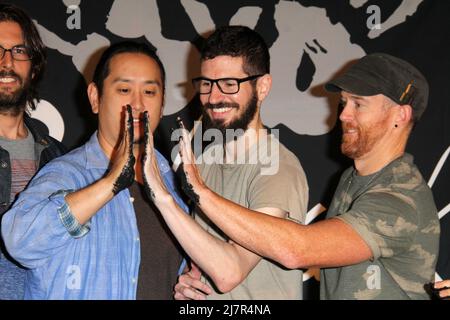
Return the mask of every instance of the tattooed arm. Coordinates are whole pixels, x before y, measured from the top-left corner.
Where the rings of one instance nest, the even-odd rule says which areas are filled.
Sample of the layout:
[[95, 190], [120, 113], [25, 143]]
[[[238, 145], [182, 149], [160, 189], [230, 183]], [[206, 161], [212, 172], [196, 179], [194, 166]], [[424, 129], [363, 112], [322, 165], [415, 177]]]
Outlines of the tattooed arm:
[[133, 126], [132, 119], [131, 108], [128, 104], [124, 119], [125, 123], [123, 135], [114, 158], [111, 161], [111, 168], [106, 176], [92, 184], [82, 189], [69, 194], [65, 198], [66, 201], [70, 208], [71, 212], [80, 224], [84, 224], [102, 207], [118, 193], [132, 184], [134, 179], [134, 167], [135, 159], [132, 151], [133, 145]]

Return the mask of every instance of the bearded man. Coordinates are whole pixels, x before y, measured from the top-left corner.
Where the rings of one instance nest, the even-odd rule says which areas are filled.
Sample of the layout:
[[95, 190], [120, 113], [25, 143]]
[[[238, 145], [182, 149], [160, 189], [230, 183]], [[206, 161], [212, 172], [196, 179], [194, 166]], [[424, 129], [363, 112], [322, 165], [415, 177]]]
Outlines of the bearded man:
[[[198, 195], [200, 206], [209, 219], [224, 233], [234, 241], [249, 250], [289, 268], [321, 267], [321, 299], [430, 299], [425, 286], [433, 281], [439, 246], [440, 225], [432, 193], [413, 161], [413, 157], [404, 151], [412, 129], [425, 111], [428, 99], [428, 84], [424, 76], [408, 62], [384, 53], [374, 53], [363, 57], [349, 68], [346, 73], [326, 85], [327, 90], [340, 93], [342, 109], [340, 116], [343, 132], [341, 151], [354, 161], [354, 165], [343, 173], [325, 220], [306, 226], [251, 210], [239, 209], [224, 209], [228, 202], [216, 200], [217, 196], [207, 189], [193, 166], [184, 164], [192, 190]], [[179, 291], [186, 294], [199, 290], [195, 281], [185, 281]], [[190, 152], [184, 152], [183, 161]], [[273, 194], [281, 191], [274, 187]]]
[[[65, 152], [63, 145], [48, 135], [35, 119], [28, 117], [27, 108], [34, 110], [36, 106], [37, 92], [37, 84], [42, 75], [46, 63], [45, 48], [35, 26], [26, 13], [16, 6], [4, 4], [0, 4], [0, 181], [0, 218], [8, 210], [18, 195], [25, 187], [36, 172], [40, 168], [49, 161]], [[25, 269], [12, 259], [6, 250], [2, 241], [0, 241], [0, 299], [22, 299], [24, 294]]]
[[[302, 295], [302, 270], [287, 270], [272, 261], [265, 259], [232, 240], [217, 228], [207, 217], [214, 212], [220, 215], [232, 214], [240, 217], [244, 210], [300, 224], [304, 222], [308, 199], [308, 187], [304, 172], [296, 156], [284, 147], [273, 134], [269, 134], [263, 125], [260, 115], [260, 109], [271, 88], [270, 61], [268, 48], [261, 36], [247, 27], [227, 26], [218, 29], [207, 39], [201, 53], [201, 76], [192, 81], [199, 95], [203, 110], [203, 120], [207, 130], [203, 136], [214, 136], [217, 140], [196, 160], [192, 155], [188, 133], [184, 129], [180, 146], [185, 174], [185, 190], [196, 205], [194, 218], [185, 215], [173, 200], [162, 183], [153, 150], [151, 136], [146, 139], [148, 162], [144, 167], [144, 174], [153, 200], [173, 233], [193, 262], [192, 268], [180, 277], [175, 289], [175, 299], [300, 299]], [[201, 191], [193, 181], [201, 182]]]

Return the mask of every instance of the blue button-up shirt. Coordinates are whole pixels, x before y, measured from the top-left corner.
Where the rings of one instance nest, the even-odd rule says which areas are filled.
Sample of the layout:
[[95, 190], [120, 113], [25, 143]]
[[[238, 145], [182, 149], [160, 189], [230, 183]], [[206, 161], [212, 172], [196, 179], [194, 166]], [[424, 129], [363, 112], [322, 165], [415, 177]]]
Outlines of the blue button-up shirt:
[[[101, 149], [96, 132], [85, 145], [51, 162], [39, 171], [26, 190], [21, 193], [11, 210], [4, 215], [2, 222], [2, 235], [9, 253], [19, 262], [29, 269], [26, 276], [25, 299], [136, 299], [140, 258], [140, 245], [135, 213], [128, 188], [123, 190], [101, 208], [90, 220], [89, 232], [78, 238], [71, 236], [58, 215], [58, 210], [65, 204], [64, 195], [60, 190], [78, 190], [91, 184], [104, 176], [109, 164], [109, 160]], [[165, 184], [181, 208], [187, 212], [188, 208], [183, 202], [176, 190], [173, 172], [167, 161], [160, 153], [156, 152], [158, 164]]]

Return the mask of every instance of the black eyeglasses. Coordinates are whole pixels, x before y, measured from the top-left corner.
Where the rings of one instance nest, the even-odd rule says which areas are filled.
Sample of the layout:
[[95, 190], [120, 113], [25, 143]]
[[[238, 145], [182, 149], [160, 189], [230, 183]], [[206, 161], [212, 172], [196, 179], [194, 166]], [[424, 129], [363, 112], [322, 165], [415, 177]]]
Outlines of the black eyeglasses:
[[234, 94], [239, 92], [241, 83], [244, 82], [256, 79], [259, 77], [263, 76], [263, 74], [255, 75], [243, 78], [230, 78], [210, 79], [203, 77], [193, 78], [192, 82], [196, 90], [200, 94], [207, 94], [211, 93], [213, 86], [215, 82], [221, 92], [225, 94]]
[[16, 46], [12, 47], [14, 48], [6, 49], [1, 46], [0, 47], [0, 59], [3, 59], [5, 55], [8, 50], [10, 52], [13, 59], [19, 61], [27, 61], [32, 59], [32, 56], [29, 49], [24, 46], [20, 45]]

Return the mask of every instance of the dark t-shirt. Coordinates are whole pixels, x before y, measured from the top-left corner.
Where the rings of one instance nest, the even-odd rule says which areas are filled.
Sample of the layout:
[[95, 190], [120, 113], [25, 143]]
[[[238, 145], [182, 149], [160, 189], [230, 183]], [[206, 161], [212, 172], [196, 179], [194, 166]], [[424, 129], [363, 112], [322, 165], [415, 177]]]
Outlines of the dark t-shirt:
[[131, 195], [134, 199], [133, 205], [135, 210], [140, 239], [141, 255], [137, 291], [136, 298], [139, 300], [165, 300], [173, 298], [173, 288], [176, 283], [178, 270], [182, 259], [182, 250], [161, 216], [158, 210], [152, 202], [147, 200], [143, 186], [135, 182], [129, 189]]

